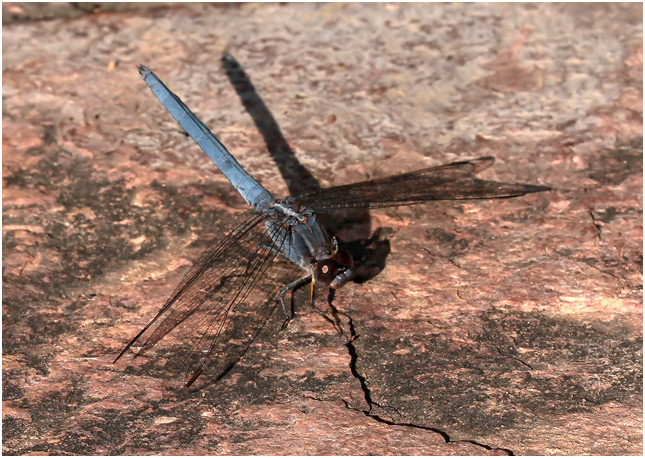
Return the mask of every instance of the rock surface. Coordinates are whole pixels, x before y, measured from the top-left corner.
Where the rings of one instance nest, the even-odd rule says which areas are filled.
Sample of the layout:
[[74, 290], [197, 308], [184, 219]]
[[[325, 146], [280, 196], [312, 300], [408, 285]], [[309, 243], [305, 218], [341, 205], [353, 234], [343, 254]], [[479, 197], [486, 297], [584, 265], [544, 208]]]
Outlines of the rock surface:
[[[92, 12], [42, 11], [17, 3], [3, 3], [3, 450], [9, 454], [642, 454], [642, 5], [510, 4], [346, 4], [174, 5], [122, 10], [97, 4]], [[155, 100], [135, 70], [139, 62], [148, 65], [201, 116], [244, 166], [277, 196], [486, 155], [498, 160], [481, 178], [552, 186], [556, 190], [509, 200], [431, 204], [374, 211], [332, 224], [343, 243], [372, 252], [363, 281], [339, 290], [325, 311], [336, 313], [343, 335], [306, 304], [306, 291], [296, 295], [296, 316], [284, 330], [278, 307], [240, 361], [222, 379], [190, 394], [168, 392], [157, 354], [111, 363], [123, 346], [152, 317], [196, 257], [244, 205], [228, 183]], [[251, 86], [233, 60], [237, 60], [253, 82]], [[234, 57], [220, 63], [226, 50]]]

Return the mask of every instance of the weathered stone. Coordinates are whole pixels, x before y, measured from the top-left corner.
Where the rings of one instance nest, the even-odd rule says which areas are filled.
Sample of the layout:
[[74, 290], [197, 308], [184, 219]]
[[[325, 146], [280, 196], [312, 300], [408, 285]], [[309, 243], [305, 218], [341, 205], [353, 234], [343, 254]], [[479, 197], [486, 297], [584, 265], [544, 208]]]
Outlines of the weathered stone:
[[[208, 4], [128, 10], [98, 5], [92, 15], [46, 10], [5, 2], [3, 40], [3, 453], [21, 454], [642, 454], [642, 4], [507, 4], [244, 4], [226, 8]], [[192, 262], [244, 205], [229, 184], [155, 100], [135, 70], [139, 62], [151, 67], [211, 127], [244, 166], [277, 196], [487, 155], [498, 160], [481, 178], [552, 186], [555, 191], [506, 200], [431, 204], [367, 212], [328, 221], [343, 243], [364, 254], [359, 280], [338, 291], [330, 304], [344, 335], [306, 305], [307, 291], [296, 293], [296, 316], [285, 329], [278, 306], [238, 363], [220, 380], [189, 394], [169, 391], [161, 352], [111, 363], [129, 339], [151, 319]], [[255, 93], [232, 60], [220, 64], [223, 51], [229, 51], [252, 79]]]

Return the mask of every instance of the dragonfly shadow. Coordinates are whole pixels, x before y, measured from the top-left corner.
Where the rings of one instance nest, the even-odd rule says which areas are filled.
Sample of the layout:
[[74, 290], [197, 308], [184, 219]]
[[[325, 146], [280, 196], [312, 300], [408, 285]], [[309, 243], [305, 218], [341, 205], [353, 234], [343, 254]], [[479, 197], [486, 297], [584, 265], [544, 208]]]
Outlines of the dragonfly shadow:
[[237, 346], [232, 350], [228, 350], [225, 355], [221, 355], [222, 362], [216, 371], [189, 387], [182, 386], [179, 391], [189, 395], [209, 388], [215, 385], [222, 379], [228, 375], [231, 370], [235, 368], [238, 363], [246, 355], [254, 341], [255, 341], [271, 318], [277, 308], [270, 305], [277, 301], [277, 296], [270, 299], [265, 306], [260, 308], [265, 312], [254, 316], [253, 326], [249, 326], [249, 319], [245, 318], [231, 324], [230, 331], [231, 336], [246, 334], [246, 338], [242, 340], [242, 344]]
[[[277, 122], [260, 96], [237, 59], [229, 53], [224, 53], [221, 59], [223, 69], [262, 136], [268, 150], [276, 164], [288, 188], [290, 195], [295, 196], [320, 190], [320, 183], [299, 161], [283, 135]], [[369, 210], [354, 210], [350, 212], [318, 213], [319, 219], [328, 232], [338, 238], [341, 247], [349, 251], [354, 259], [355, 267], [354, 283], [363, 283], [378, 275], [385, 267], [385, 261], [390, 252], [390, 243], [382, 230], [378, 229], [372, 234]]]
[[[279, 295], [274, 284], [283, 284], [293, 277], [293, 269], [288, 261], [278, 260], [260, 277], [255, 279], [257, 288], [251, 288], [248, 294], [241, 300], [237, 302], [234, 309], [228, 309], [225, 314], [210, 307], [199, 307], [179, 324], [172, 323], [173, 339], [163, 339], [156, 351], [163, 356], [160, 361], [156, 358], [151, 360], [146, 372], [156, 371], [165, 376], [164, 391], [171, 396], [177, 395], [183, 396], [209, 388], [225, 377], [247, 353], [268, 322], [274, 322], [274, 316]], [[239, 290], [236, 286], [253, 277], [244, 274], [232, 277], [221, 282], [212, 292], [212, 297], [219, 296], [216, 289], [224, 289], [227, 281], [236, 282], [231, 289], [235, 291]], [[202, 339], [196, 345], [192, 330], [204, 323], [209, 324]], [[216, 357], [195, 365], [195, 358], [199, 359], [206, 348]], [[224, 321], [210, 319], [217, 316], [225, 316], [226, 326], [220, 326]], [[247, 252], [241, 254], [240, 258], [246, 257]], [[207, 278], [204, 283], [212, 284]], [[196, 353], [195, 348], [202, 350]], [[267, 296], [266, 291], [271, 291]]]
[[225, 53], [221, 59], [223, 69], [237, 93], [246, 110], [251, 117], [265, 142], [267, 149], [276, 163], [282, 176], [292, 196], [320, 190], [320, 184], [312, 174], [300, 163], [284, 137], [275, 119], [255, 89], [248, 76], [237, 60], [230, 53]]

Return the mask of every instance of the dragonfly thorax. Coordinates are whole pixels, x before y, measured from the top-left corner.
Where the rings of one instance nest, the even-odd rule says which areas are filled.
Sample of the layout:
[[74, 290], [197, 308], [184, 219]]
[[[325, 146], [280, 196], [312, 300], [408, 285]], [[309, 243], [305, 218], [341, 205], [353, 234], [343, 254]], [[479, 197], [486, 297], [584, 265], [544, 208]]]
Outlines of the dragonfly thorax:
[[294, 225], [299, 223], [303, 223], [310, 217], [314, 215], [313, 210], [303, 206], [295, 199], [291, 197], [289, 197], [279, 200], [269, 209], [272, 211], [291, 218], [284, 220], [290, 225]]
[[317, 260], [331, 257], [329, 238], [326, 232], [317, 219], [314, 211], [300, 204], [296, 199], [289, 197], [277, 201], [273, 206], [263, 212], [265, 216], [267, 228], [276, 246], [286, 258], [295, 263], [305, 270], [310, 272], [312, 264]]
[[296, 198], [288, 197], [277, 201], [271, 209], [273, 218], [282, 218], [282, 223], [289, 232], [289, 239], [282, 249], [286, 257], [311, 274], [314, 282], [333, 288], [338, 288], [347, 283], [353, 274], [351, 270], [353, 263], [352, 256], [346, 250], [339, 250], [337, 241], [334, 237], [330, 239], [326, 232], [317, 220], [316, 213], [311, 209], [302, 205]]

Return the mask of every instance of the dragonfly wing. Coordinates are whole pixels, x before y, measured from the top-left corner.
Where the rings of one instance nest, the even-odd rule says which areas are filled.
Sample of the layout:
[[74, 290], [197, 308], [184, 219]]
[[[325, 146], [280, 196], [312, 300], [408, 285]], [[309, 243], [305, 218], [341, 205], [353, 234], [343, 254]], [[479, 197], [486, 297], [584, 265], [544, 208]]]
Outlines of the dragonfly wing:
[[345, 210], [379, 208], [415, 204], [427, 201], [500, 198], [520, 196], [529, 193], [548, 190], [548, 187], [519, 184], [503, 183], [476, 179], [472, 175], [489, 167], [495, 160], [491, 157], [483, 157], [475, 160], [457, 162], [394, 176], [323, 189], [315, 192], [297, 196], [298, 202], [319, 212], [341, 211]]
[[173, 376], [183, 376], [188, 386], [203, 372], [207, 371], [214, 376], [220, 375], [235, 360], [239, 358], [257, 331], [264, 323], [274, 308], [276, 295], [288, 276], [288, 269], [283, 265], [268, 269], [287, 238], [288, 231], [281, 225], [265, 219], [259, 213], [249, 212], [241, 215], [235, 220], [231, 230], [224, 238], [203, 253], [195, 263], [155, 317], [122, 351], [117, 360], [135, 343], [141, 344], [137, 356], [142, 355], [158, 344], [163, 348], [167, 362], [163, 370]]

